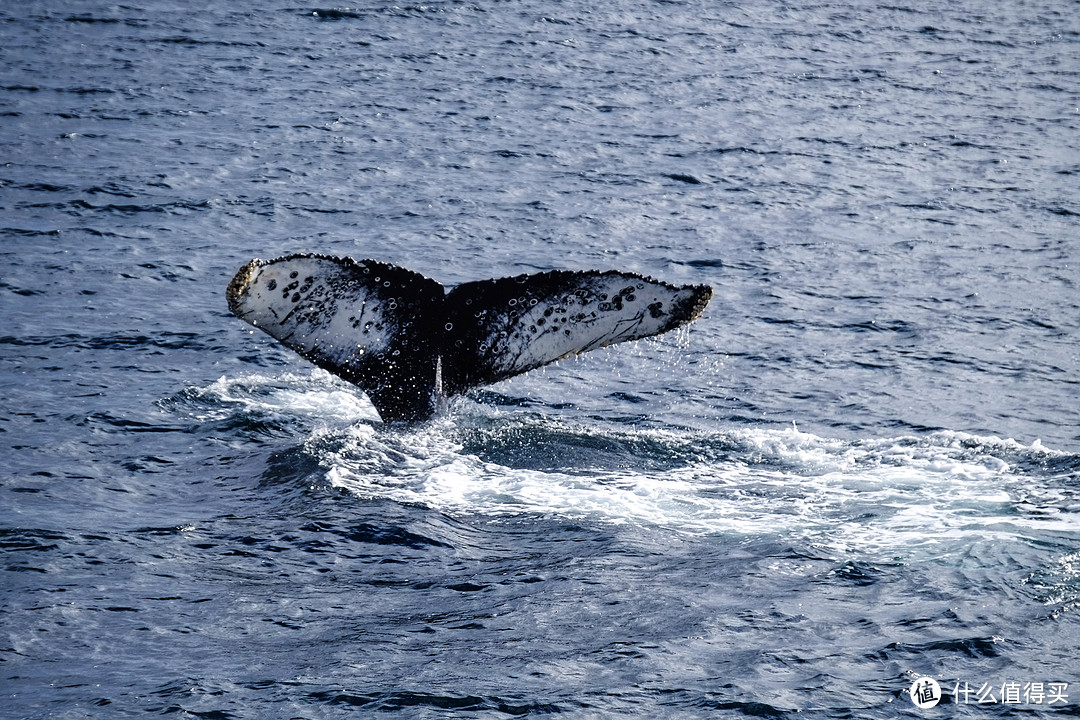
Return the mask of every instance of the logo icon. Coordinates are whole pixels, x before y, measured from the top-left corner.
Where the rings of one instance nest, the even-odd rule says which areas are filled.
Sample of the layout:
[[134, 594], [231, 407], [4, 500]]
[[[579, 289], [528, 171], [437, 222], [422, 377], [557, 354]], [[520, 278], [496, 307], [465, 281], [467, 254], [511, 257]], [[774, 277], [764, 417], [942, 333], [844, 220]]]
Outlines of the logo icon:
[[912, 701], [915, 706], [921, 709], [927, 709], [935, 707], [940, 701], [942, 697], [941, 688], [937, 681], [929, 677], [920, 677], [910, 686], [909, 693]]

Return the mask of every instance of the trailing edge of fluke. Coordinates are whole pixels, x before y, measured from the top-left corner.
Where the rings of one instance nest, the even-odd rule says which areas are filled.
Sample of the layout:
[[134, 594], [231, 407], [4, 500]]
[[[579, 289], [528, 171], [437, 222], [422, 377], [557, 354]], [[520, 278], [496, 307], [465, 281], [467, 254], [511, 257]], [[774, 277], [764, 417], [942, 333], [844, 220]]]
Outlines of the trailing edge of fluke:
[[239, 270], [226, 289], [231, 312], [268, 334], [313, 363], [359, 386], [369, 397], [384, 421], [417, 421], [432, 417], [440, 398], [515, 376], [579, 352], [668, 332], [699, 317], [712, 296], [712, 289], [705, 285], [677, 287], [635, 274], [612, 271], [554, 271], [466, 283], [447, 290], [438, 282], [412, 271], [382, 262], [312, 254], [295, 254], [271, 260], [253, 260]]

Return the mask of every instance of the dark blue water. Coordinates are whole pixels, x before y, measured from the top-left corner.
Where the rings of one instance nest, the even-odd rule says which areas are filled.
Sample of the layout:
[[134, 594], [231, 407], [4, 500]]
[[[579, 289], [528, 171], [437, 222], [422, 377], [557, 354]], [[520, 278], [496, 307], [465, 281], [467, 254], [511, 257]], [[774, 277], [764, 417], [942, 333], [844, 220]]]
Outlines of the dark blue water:
[[[1080, 107], [1080, 15], [1074, 2], [767, 2], [438, 2], [420, 5], [299, 6], [291, 2], [114, 4], [43, 0], [0, 7], [0, 716], [18, 718], [169, 716], [211, 718], [450, 717], [1050, 717], [1076, 715], [1080, 698]], [[227, 313], [223, 289], [240, 264], [300, 250], [373, 258], [419, 270], [446, 284], [554, 268], [615, 268], [716, 289], [703, 319], [673, 335], [592, 353], [470, 395], [420, 427], [383, 426], [360, 392], [310, 365]], [[940, 682], [943, 704], [920, 711], [907, 691], [923, 675]]]

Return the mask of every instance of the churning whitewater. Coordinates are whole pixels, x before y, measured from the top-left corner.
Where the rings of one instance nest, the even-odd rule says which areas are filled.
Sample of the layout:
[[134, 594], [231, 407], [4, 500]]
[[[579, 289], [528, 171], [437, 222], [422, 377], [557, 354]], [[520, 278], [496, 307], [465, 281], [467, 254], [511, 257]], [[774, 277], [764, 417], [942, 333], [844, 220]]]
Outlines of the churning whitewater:
[[[668, 428], [632, 428], [604, 422], [572, 423], [530, 413], [510, 412], [459, 401], [449, 415], [433, 425], [399, 433], [382, 431], [370, 405], [316, 370], [313, 374], [223, 379], [190, 396], [190, 411], [210, 417], [263, 416], [300, 421], [312, 429], [300, 452], [320, 469], [312, 476], [317, 485], [339, 487], [361, 497], [413, 504], [457, 516], [518, 517], [524, 515], [634, 524], [693, 536], [726, 535], [734, 538], [775, 535], [816, 542], [835, 551], [907, 556], [924, 561], [990, 533], [1071, 527], [1071, 519], [1054, 511], [1080, 512], [1080, 493], [1032, 488], [1030, 470], [1070, 462], [1071, 456], [1042, 446], [956, 432], [854, 441], [823, 438], [794, 428], [699, 432]], [[571, 465], [557, 453], [580, 452]]]

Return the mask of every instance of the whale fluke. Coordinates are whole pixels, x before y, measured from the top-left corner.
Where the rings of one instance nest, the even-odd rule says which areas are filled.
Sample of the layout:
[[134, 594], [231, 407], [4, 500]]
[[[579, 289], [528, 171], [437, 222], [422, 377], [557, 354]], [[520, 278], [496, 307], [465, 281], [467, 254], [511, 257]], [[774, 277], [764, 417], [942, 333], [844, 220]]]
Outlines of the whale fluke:
[[439, 396], [459, 394], [595, 348], [660, 334], [692, 321], [701, 314], [713, 294], [710, 286], [674, 286], [635, 274], [610, 271], [556, 271], [466, 283], [446, 291], [440, 283], [415, 272], [379, 261], [298, 253], [268, 261], [255, 259], [239, 270], [226, 289], [229, 310], [315, 364], [359, 386], [368, 395], [384, 422], [425, 420], [435, 412]]

